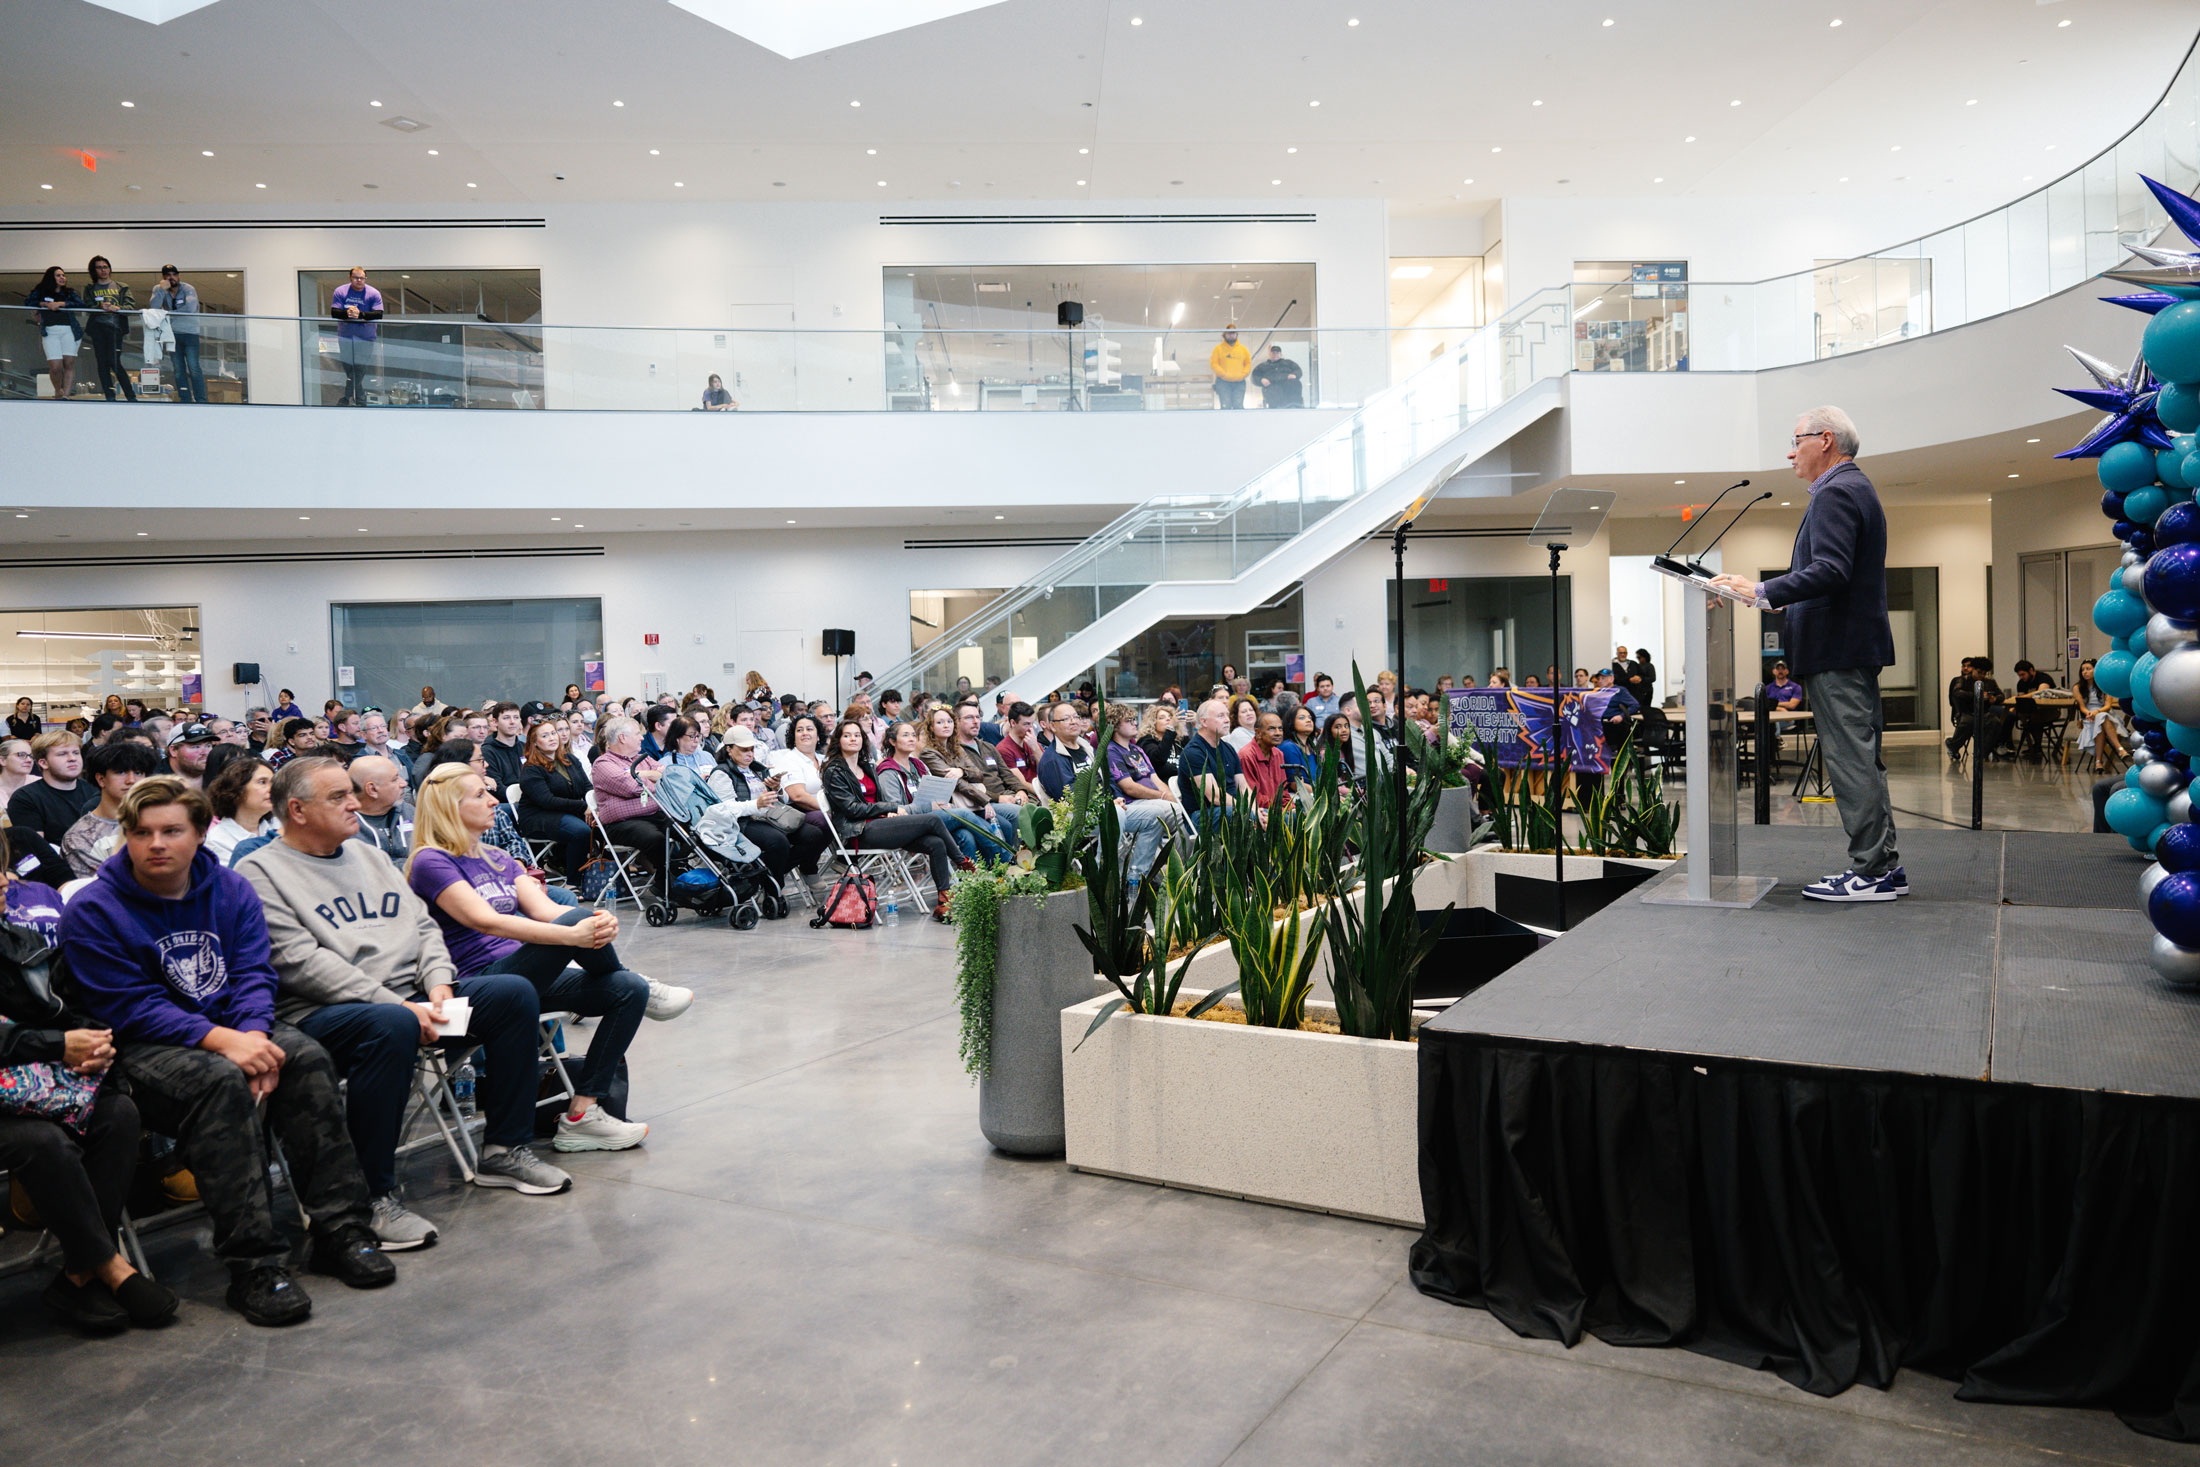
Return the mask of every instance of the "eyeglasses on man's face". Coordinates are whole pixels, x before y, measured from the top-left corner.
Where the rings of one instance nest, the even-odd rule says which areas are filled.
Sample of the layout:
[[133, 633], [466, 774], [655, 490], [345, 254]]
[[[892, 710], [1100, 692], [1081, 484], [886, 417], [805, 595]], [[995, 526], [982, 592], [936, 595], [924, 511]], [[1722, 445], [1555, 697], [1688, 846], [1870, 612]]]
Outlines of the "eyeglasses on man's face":
[[1791, 442], [1792, 447], [1798, 448], [1805, 439], [1829, 435], [1832, 430], [1815, 430], [1815, 431], [1793, 435]]

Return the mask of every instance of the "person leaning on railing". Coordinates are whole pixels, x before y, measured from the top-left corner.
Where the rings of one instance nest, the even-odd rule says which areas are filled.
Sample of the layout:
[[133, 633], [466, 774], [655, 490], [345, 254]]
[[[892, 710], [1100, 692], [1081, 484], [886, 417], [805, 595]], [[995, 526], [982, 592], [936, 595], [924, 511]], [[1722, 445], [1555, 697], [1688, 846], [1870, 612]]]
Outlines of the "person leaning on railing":
[[90, 282], [84, 294], [87, 311], [86, 335], [94, 351], [97, 375], [103, 396], [109, 401], [115, 400], [115, 388], [118, 383], [126, 400], [137, 402], [134, 383], [121, 361], [121, 349], [129, 328], [129, 314], [138, 308], [127, 284], [113, 278], [112, 265], [104, 255], [94, 255], [87, 266]]

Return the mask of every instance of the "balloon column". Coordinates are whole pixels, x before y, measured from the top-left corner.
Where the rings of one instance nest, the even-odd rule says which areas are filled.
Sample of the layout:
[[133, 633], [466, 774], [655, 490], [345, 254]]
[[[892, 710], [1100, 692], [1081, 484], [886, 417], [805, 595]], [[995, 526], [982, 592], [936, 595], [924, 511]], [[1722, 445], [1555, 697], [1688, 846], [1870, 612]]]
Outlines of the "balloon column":
[[[2103, 509], [2124, 549], [2119, 567], [2093, 607], [2093, 622], [2113, 645], [2097, 662], [2095, 677], [2102, 691], [2123, 701], [2133, 715], [2135, 761], [2106, 805], [2106, 819], [2138, 852], [2155, 857], [2140, 879], [2139, 895], [2156, 933], [2149, 958], [2156, 972], [2174, 983], [2200, 985], [2200, 824], [2194, 824], [2190, 763], [2200, 752], [2200, 505], [2193, 503], [2200, 473], [2200, 253], [2135, 246], [2139, 264], [2107, 272], [2109, 278], [2141, 287], [2140, 293], [2103, 299], [2149, 314], [2139, 357], [2124, 371], [2072, 348], [2094, 386], [2060, 391], [2107, 414], [2078, 444], [2057, 457], [2096, 459]], [[2146, 184], [2188, 242], [2200, 247], [2200, 203], [2148, 178]]]

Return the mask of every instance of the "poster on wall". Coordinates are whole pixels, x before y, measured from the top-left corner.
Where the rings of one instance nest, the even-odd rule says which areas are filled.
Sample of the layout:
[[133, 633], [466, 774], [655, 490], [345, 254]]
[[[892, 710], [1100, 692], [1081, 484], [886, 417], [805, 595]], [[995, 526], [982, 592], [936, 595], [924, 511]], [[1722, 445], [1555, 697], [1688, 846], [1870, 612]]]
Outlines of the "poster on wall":
[[1578, 689], [1522, 689], [1496, 686], [1449, 691], [1449, 731], [1453, 737], [1471, 736], [1492, 764], [1501, 769], [1549, 768], [1555, 732], [1562, 741], [1568, 769], [1585, 774], [1602, 774], [1610, 769], [1610, 749], [1604, 735], [1602, 716], [1614, 690]]
[[591, 695], [600, 695], [606, 691], [605, 684], [604, 662], [600, 660], [584, 660], [582, 666], [583, 671], [582, 682], [584, 692]]
[[1293, 687], [1303, 687], [1305, 683], [1305, 656], [1301, 653], [1285, 653], [1284, 658], [1284, 676], [1287, 683]]
[[181, 700], [188, 706], [196, 707], [203, 705], [203, 674], [193, 673], [186, 673], [181, 676], [180, 692]]

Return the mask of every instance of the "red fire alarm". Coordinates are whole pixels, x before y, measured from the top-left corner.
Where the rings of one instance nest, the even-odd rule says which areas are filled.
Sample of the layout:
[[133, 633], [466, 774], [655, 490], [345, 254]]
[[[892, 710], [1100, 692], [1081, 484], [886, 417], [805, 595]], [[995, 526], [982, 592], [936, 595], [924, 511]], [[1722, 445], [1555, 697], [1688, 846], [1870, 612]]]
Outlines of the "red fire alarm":
[[643, 638], [644, 646], [654, 646], [659, 645], [659, 634], [653, 633], [646, 633]]

